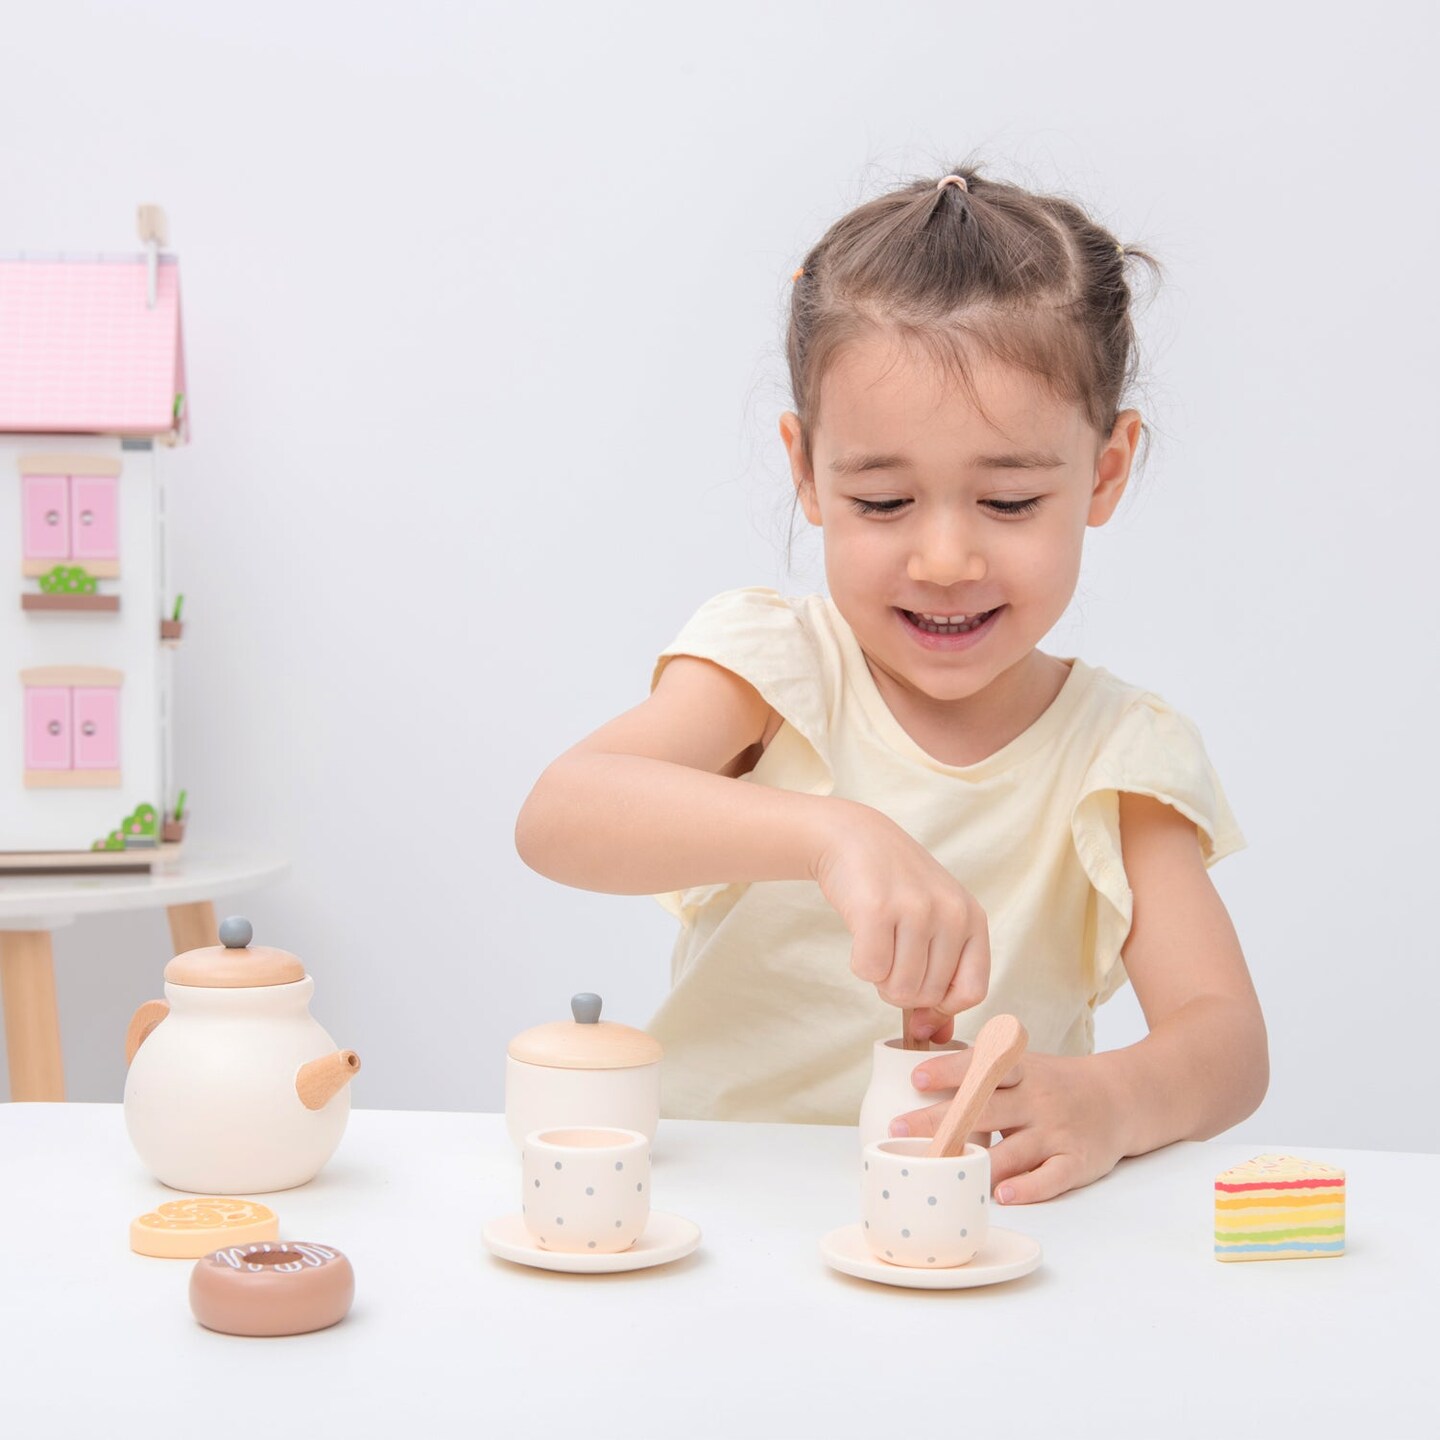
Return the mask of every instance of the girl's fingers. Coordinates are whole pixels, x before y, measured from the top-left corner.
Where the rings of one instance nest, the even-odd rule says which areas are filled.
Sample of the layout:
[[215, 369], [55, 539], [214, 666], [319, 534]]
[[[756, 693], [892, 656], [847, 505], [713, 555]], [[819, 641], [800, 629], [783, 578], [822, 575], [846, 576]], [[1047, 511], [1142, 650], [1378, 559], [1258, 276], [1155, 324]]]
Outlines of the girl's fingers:
[[931, 1138], [936, 1134], [948, 1107], [948, 1102], [916, 1110], [896, 1117], [889, 1126], [891, 1138], [907, 1136]]
[[928, 942], [924, 987], [920, 1000], [920, 1006], [942, 1017], [954, 1012], [945, 1008], [944, 1003], [953, 988], [954, 977], [958, 973], [966, 935], [958, 926], [942, 927], [935, 931]]
[[888, 1003], [898, 1007], [917, 1008], [925, 978], [928, 947], [928, 938], [925, 931], [902, 919], [897, 925], [894, 933], [893, 965], [889, 976], [879, 988], [880, 997]]
[[1050, 1156], [1034, 1168], [1014, 1175], [997, 1186], [993, 1186], [996, 1200], [1003, 1205], [1029, 1204], [1051, 1199], [1075, 1187], [1081, 1181], [1075, 1156], [1063, 1153]]
[[[968, 1069], [972, 1052], [968, 1045], [965, 1049], [938, 1055], [919, 1064], [911, 1073], [911, 1083], [918, 1090], [938, 1090], [959, 1087]], [[1025, 1061], [1023, 1056], [998, 1084], [997, 1091], [1014, 1089], [1022, 1083], [1025, 1072]], [[997, 1125], [992, 1128], [1003, 1128]]]
[[927, 1039], [936, 1044], [945, 1044], [953, 1039], [954, 1025], [954, 1017], [945, 1014], [933, 1008], [921, 1008], [915, 1010], [912, 1023], [912, 1032], [917, 1038]]
[[968, 1067], [972, 1051], [968, 1046], [964, 1049], [937, 1055], [915, 1068], [911, 1073], [911, 1084], [918, 1090], [937, 1090], [958, 1088]]
[[988, 991], [991, 963], [988, 927], [981, 915], [977, 927], [965, 942], [960, 952], [958, 964], [938, 1008], [945, 1013], [954, 1015], [974, 1007], [983, 1001]]
[[859, 980], [878, 985], [884, 983], [890, 977], [895, 947], [894, 928], [888, 925], [870, 924], [856, 927], [852, 944], [852, 972]]
[[1049, 1157], [1032, 1129], [1022, 1129], [1002, 1138], [990, 1151], [991, 1179], [991, 1190], [999, 1201], [1001, 1187], [1010, 1182], [1018, 1175], [1024, 1174], [1042, 1165]]

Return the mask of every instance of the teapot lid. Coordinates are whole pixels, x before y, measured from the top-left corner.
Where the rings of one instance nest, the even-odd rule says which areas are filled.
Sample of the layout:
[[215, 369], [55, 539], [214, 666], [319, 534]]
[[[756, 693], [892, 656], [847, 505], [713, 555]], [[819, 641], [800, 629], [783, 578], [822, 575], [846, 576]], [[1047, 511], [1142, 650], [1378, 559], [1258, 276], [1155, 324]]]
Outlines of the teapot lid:
[[510, 1042], [507, 1053], [517, 1061], [556, 1068], [600, 1070], [636, 1067], [657, 1062], [663, 1057], [663, 1048], [658, 1040], [641, 1030], [618, 1023], [599, 1021], [602, 998], [589, 992], [572, 996], [571, 1007], [574, 1020], [546, 1023], [523, 1032]]
[[253, 928], [247, 918], [236, 916], [222, 921], [219, 927], [220, 945], [198, 948], [181, 953], [170, 960], [164, 971], [165, 981], [181, 985], [215, 988], [244, 988], [289, 984], [305, 979], [304, 965], [295, 954], [275, 948], [250, 946]]

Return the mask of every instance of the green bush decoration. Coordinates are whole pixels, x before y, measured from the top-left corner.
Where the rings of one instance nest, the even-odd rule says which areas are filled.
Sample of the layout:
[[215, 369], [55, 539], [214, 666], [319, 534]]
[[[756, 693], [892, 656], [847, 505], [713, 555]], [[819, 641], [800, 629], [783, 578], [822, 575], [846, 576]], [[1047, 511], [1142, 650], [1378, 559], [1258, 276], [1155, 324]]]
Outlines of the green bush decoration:
[[82, 566], [57, 565], [39, 579], [42, 592], [49, 594], [95, 594], [98, 589], [98, 578], [90, 575]]
[[121, 821], [119, 828], [111, 832], [104, 840], [93, 842], [92, 850], [123, 851], [126, 847], [125, 836], [153, 837], [157, 835], [159, 817], [155, 807], [143, 802]]
[[158, 815], [154, 806], [147, 804], [141, 804], [122, 823], [122, 829], [125, 833], [144, 836], [154, 836], [157, 832]]

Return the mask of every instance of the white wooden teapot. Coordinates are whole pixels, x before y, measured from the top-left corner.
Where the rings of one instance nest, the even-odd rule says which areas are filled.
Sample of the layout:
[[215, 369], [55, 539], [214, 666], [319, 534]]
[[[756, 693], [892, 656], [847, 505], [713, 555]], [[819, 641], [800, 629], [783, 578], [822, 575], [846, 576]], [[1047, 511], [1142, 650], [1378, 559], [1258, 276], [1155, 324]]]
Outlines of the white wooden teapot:
[[124, 1100], [126, 1126], [139, 1157], [164, 1184], [180, 1190], [220, 1195], [264, 1193], [303, 1185], [314, 1177], [337, 1148], [349, 1116], [349, 1082], [361, 1065], [355, 1051], [341, 1050], [308, 1011], [314, 984], [298, 957], [283, 950], [250, 946], [252, 927], [243, 917], [230, 917], [219, 926], [221, 945], [183, 952], [165, 968], [165, 1000], [146, 1002], [132, 1016], [125, 1044], [129, 1063]]

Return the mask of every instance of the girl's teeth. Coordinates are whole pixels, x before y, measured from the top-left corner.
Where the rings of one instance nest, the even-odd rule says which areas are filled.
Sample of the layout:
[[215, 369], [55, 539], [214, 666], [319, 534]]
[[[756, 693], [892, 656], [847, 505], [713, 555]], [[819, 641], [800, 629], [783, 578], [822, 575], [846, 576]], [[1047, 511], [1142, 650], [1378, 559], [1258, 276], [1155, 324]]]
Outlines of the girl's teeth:
[[957, 616], [943, 617], [930, 615], [919, 612], [905, 612], [917, 627], [928, 633], [944, 635], [953, 635], [965, 633], [975, 629], [989, 617], [992, 612], [982, 612], [972, 616]]

